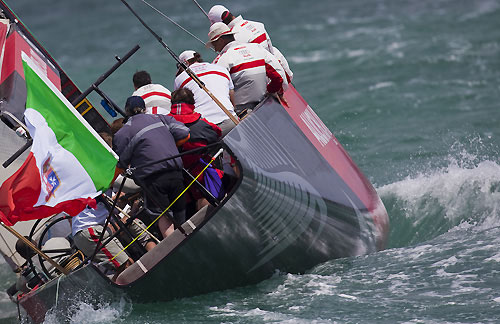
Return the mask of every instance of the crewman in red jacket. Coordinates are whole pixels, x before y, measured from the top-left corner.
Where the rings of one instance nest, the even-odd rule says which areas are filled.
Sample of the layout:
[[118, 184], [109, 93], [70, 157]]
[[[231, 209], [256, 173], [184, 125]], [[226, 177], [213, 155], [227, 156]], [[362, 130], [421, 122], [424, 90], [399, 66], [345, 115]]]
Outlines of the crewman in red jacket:
[[[203, 118], [200, 113], [194, 111], [195, 107], [195, 101], [193, 92], [185, 87], [172, 92], [172, 102], [171, 111], [169, 115], [173, 117], [178, 121], [184, 124], [189, 129], [190, 137], [188, 141], [183, 144], [181, 148], [183, 152], [198, 148], [203, 147], [216, 142], [221, 138], [222, 133], [220, 128], [216, 125]], [[203, 159], [207, 163], [211, 158], [202, 153], [197, 153], [193, 154], [187, 154], [182, 156], [184, 166], [194, 177], [202, 171], [205, 166], [199, 159]], [[191, 202], [196, 203], [196, 211], [208, 203], [201, 194], [195, 187], [191, 187], [187, 196], [187, 205]], [[197, 180], [203, 184], [203, 173]], [[222, 178], [222, 171], [220, 174]]]

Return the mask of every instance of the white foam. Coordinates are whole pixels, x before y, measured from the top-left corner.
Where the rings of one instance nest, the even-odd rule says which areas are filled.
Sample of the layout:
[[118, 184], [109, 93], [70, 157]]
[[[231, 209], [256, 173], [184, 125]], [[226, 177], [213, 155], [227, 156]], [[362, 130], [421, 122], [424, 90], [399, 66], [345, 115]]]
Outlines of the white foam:
[[399, 279], [402, 280], [408, 280], [411, 278], [408, 275], [401, 272], [394, 274], [389, 274], [391, 275], [387, 276], [387, 280]]
[[348, 50], [346, 53], [347, 57], [351, 58], [355, 57], [359, 57], [367, 54], [367, 51], [366, 51], [362, 49], [357, 49], [355, 50]]
[[287, 58], [288, 61], [298, 64], [304, 63], [308, 63], [326, 61], [330, 60], [332, 58], [332, 54], [328, 51], [322, 50], [319, 50], [315, 51], [309, 52], [304, 55], [292, 55], [288, 57]]
[[458, 260], [455, 256], [451, 256], [450, 258], [443, 260], [437, 262], [432, 265], [434, 266], [443, 267], [447, 267], [451, 265], [455, 265], [458, 261]]
[[358, 299], [357, 297], [345, 294], [338, 294], [338, 296], [344, 298], [352, 300], [356, 300]]
[[[488, 217], [492, 217], [497, 222], [500, 217], [500, 192], [497, 188], [500, 184], [500, 165], [491, 161], [485, 161], [471, 167], [466, 163], [462, 164], [455, 161], [445, 168], [427, 173], [422, 173], [391, 184], [386, 185], [377, 189], [382, 199], [386, 197], [395, 197], [403, 203], [403, 211], [408, 218], [413, 218], [417, 222], [428, 213], [430, 209], [438, 207], [443, 209], [442, 214], [448, 219], [464, 219], [464, 216], [471, 217], [470, 213], [477, 209], [477, 214], [481, 214], [483, 222], [487, 221]], [[464, 161], [474, 157], [467, 157], [467, 153], [463, 153]], [[492, 225], [496, 223], [489, 221]]]
[[369, 87], [370, 92], [371, 91], [384, 88], [390, 87], [394, 86], [394, 83], [389, 81], [385, 82], [381, 82], [377, 83], [376, 84]]
[[297, 311], [299, 312], [306, 308], [306, 306], [290, 306], [288, 309], [292, 311]]
[[486, 262], [494, 261], [495, 262], [500, 262], [500, 253], [499, 253], [495, 254], [495, 255], [484, 260]]
[[407, 248], [403, 250], [402, 251], [403, 255], [408, 258], [415, 260], [419, 260], [423, 256], [432, 252], [436, 250], [439, 250], [440, 248], [430, 244], [424, 244], [426, 245], [421, 245]]
[[469, 12], [460, 19], [461, 21], [465, 21], [473, 19], [476, 19], [483, 15], [490, 14], [498, 10], [499, 6], [498, 2], [493, 0], [489, 0], [491, 1], [484, 1], [470, 2], [476, 6], [475, 10], [473, 10]]
[[[295, 317], [294, 315], [281, 313], [277, 311], [270, 311], [259, 308], [245, 309], [247, 308], [239, 309], [235, 309], [233, 304], [228, 303], [225, 307], [211, 307], [210, 310], [217, 313], [207, 316], [211, 318], [217, 318], [221, 317], [222, 323], [232, 323], [232, 321], [228, 321], [227, 317], [232, 317], [240, 321], [244, 318], [247, 318], [249, 322], [280, 323], [300, 324], [321, 323], [336, 323], [328, 320], [319, 320], [303, 319]], [[298, 306], [294, 307], [289, 307], [289, 309], [296, 311], [305, 307], [303, 306]]]
[[[125, 298], [121, 298], [120, 301], [110, 304], [102, 304], [97, 307], [92, 304], [83, 302], [79, 302], [72, 306], [75, 311], [70, 317], [65, 319], [68, 323], [74, 324], [85, 323], [92, 324], [113, 322], [128, 316], [132, 310], [132, 306]], [[56, 308], [46, 313], [44, 324], [56, 324], [60, 323], [60, 318], [61, 316]]]

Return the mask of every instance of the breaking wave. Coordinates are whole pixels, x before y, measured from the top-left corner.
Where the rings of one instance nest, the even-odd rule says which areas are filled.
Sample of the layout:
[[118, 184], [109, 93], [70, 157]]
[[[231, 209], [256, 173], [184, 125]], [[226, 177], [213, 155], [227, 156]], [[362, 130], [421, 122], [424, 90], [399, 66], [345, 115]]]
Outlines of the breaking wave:
[[124, 321], [132, 311], [132, 304], [123, 297], [119, 301], [111, 303], [101, 304], [97, 306], [83, 302], [76, 303], [74, 306], [74, 311], [71, 316], [62, 318], [56, 311], [49, 310], [45, 318], [44, 324], [58, 324], [62, 322], [71, 324], [84, 323], [94, 324], [101, 323], [120, 323]]
[[487, 229], [495, 226], [500, 219], [500, 165], [496, 162], [488, 160], [477, 163], [469, 163], [471, 160], [470, 156], [464, 160], [458, 160], [450, 159], [449, 165], [443, 168], [422, 173], [381, 187], [377, 190], [383, 201], [390, 217], [391, 227], [389, 247], [401, 247], [425, 242], [451, 230], [456, 227], [469, 225], [482, 229]]

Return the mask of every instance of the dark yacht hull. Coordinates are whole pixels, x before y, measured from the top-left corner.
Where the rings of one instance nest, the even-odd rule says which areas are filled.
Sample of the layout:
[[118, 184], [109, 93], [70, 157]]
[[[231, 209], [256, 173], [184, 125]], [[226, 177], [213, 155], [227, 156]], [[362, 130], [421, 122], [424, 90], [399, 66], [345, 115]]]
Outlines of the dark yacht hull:
[[[137, 303], [164, 301], [256, 283], [269, 277], [276, 272], [302, 273], [323, 262], [333, 259], [370, 253], [384, 248], [388, 233], [388, 219], [386, 210], [375, 190], [328, 129], [292, 86], [284, 94], [288, 104], [281, 104], [273, 98], [268, 98], [223, 139], [223, 144], [239, 162], [241, 177], [221, 206], [209, 209], [204, 215], [195, 215], [196, 229], [186, 236], [178, 231], [162, 242], [121, 274], [115, 284], [104, 276], [92, 265], [87, 265], [65, 276], [61, 276], [22, 296], [18, 301], [34, 322], [42, 323], [48, 311], [65, 314], [77, 308], [79, 301], [98, 305], [124, 298]], [[81, 92], [25, 27], [4, 2], [0, 0], [0, 7], [11, 21], [11, 28], [7, 29], [7, 23], [0, 24], [0, 44], [4, 49], [0, 87], [0, 109], [22, 119], [26, 92], [20, 60], [20, 51], [29, 52], [33, 59], [46, 67], [48, 76], [71, 102]], [[110, 126], [85, 99], [76, 108], [96, 130], [103, 130]]]
[[[69, 302], [74, 306], [75, 292], [94, 303], [124, 297], [138, 303], [164, 301], [256, 283], [265, 279], [277, 272], [302, 273], [316, 265], [328, 260], [373, 252], [384, 247], [388, 230], [387, 212], [375, 191], [330, 132], [322, 134], [328, 140], [319, 152], [304, 129], [293, 120], [293, 113], [314, 114], [307, 105], [300, 105], [294, 100], [301, 98], [293, 88], [287, 92], [289, 107], [285, 108], [273, 99], [269, 99], [224, 138], [224, 142], [241, 164], [242, 172], [241, 182], [229, 199], [206, 217], [191, 235], [185, 236], [176, 231], [177, 241], [171, 244], [164, 256], [133, 281], [121, 280], [116, 285], [104, 277], [92, 266], [87, 266], [59, 280], [55, 280], [21, 299], [21, 305], [29, 312], [41, 314], [54, 306], [57, 294], [60, 303]], [[319, 131], [324, 125], [317, 124], [310, 132]], [[336, 160], [333, 167], [329, 160], [332, 156]], [[160, 244], [155, 250], [165, 248]]]

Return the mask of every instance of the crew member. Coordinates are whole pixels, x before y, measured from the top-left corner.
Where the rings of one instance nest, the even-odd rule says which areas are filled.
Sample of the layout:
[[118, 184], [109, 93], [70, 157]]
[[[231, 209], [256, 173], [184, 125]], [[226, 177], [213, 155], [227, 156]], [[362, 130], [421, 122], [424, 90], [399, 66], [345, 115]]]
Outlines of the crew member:
[[221, 22], [216, 22], [210, 27], [209, 34], [209, 41], [208, 45], [212, 46], [220, 54], [215, 58], [214, 63], [223, 67], [230, 73], [234, 86], [234, 101], [236, 114], [240, 115], [246, 112], [249, 113], [264, 97], [267, 93], [281, 95], [288, 85], [284, 71], [277, 58], [267, 51], [260, 45], [251, 43], [240, 43], [235, 41], [234, 36], [234, 32], [230, 30], [228, 26]]
[[146, 107], [146, 114], [162, 114], [167, 115], [170, 111], [170, 102], [171, 94], [169, 90], [163, 86], [159, 84], [153, 84], [151, 78], [150, 74], [146, 71], [137, 71], [133, 76], [133, 82], [135, 90], [131, 96], [140, 96], [144, 100]]
[[241, 15], [236, 17], [225, 7], [221, 5], [216, 5], [211, 8], [208, 14], [210, 20], [212, 24], [216, 22], [223, 22], [234, 32], [234, 36], [236, 41], [244, 43], [257, 43], [261, 45], [278, 59], [284, 70], [287, 78], [287, 82], [290, 84], [293, 78], [293, 74], [289, 67], [288, 63], [284, 56], [277, 48], [273, 46], [270, 38], [263, 23], [243, 19]]
[[[236, 117], [232, 101], [234, 94], [234, 87], [229, 71], [219, 65], [203, 62], [200, 54], [191, 50], [185, 50], [179, 57], [180, 60], [189, 66], [192, 71], [196, 74], [206, 87], [232, 115]], [[174, 82], [174, 89], [189, 89], [194, 95], [195, 111], [208, 121], [219, 126], [222, 131], [222, 136], [225, 136], [236, 125], [229, 117], [203, 89], [184, 71], [180, 68], [177, 76]]]
[[256, 43], [261, 45], [271, 53], [273, 54], [273, 45], [263, 23], [247, 20], [240, 16], [236, 17], [225, 7], [221, 5], [215, 5], [210, 10], [208, 14], [210, 20], [212, 24], [219, 22], [225, 23], [232, 30], [235, 35], [235, 40], [244, 43]]
[[[153, 115], [145, 114], [146, 110], [144, 100], [136, 95], [127, 99], [125, 109], [128, 120], [113, 138], [113, 149], [119, 156], [118, 168], [126, 169], [129, 165], [136, 168], [133, 175], [146, 190], [146, 195], [151, 194], [148, 200], [152, 203], [149, 209], [159, 214], [177, 198], [176, 202], [170, 207], [177, 226], [185, 222], [185, 197], [181, 194], [184, 189], [182, 170], [183, 166], [181, 158], [170, 159], [157, 163], [153, 163], [179, 154], [177, 147], [183, 145], [189, 138], [189, 130], [185, 125], [177, 121], [172, 117], [159, 114]], [[174, 230], [174, 225], [166, 212], [158, 221], [158, 227], [164, 238], [171, 234]], [[144, 167], [148, 162], [153, 164]], [[162, 204], [158, 206], [154, 202]]]
[[[145, 227], [144, 223], [139, 219], [135, 219], [127, 226], [127, 230], [132, 237], [131, 238], [122, 234], [119, 238], [125, 244], [132, 239], [137, 238], [137, 242], [144, 246], [147, 251], [152, 250], [156, 245], [155, 240], [151, 237], [149, 233], [142, 231]], [[114, 121], [111, 126], [111, 133], [107, 132], [100, 132], [99, 134], [111, 149], [113, 145], [112, 142], [113, 136], [123, 125], [123, 117]], [[132, 179], [127, 178], [122, 189], [122, 194], [131, 193], [137, 193], [141, 191], [140, 187], [136, 185]], [[118, 175], [112, 186], [112, 190], [107, 190], [106, 195], [110, 198], [114, 191], [118, 191], [123, 181], [123, 175]], [[126, 223], [128, 219], [127, 215], [123, 215], [116, 218], [116, 220]], [[117, 206], [124, 202], [121, 198], [125, 198], [125, 194], [119, 198]], [[112, 223], [118, 226], [113, 218]], [[105, 196], [99, 199], [105, 200]], [[106, 207], [111, 208], [109, 204]], [[119, 207], [123, 208], [124, 204]]]
[[[182, 147], [183, 152], [203, 147], [216, 142], [221, 138], [221, 129], [216, 125], [203, 118], [201, 114], [195, 111], [195, 98], [193, 92], [185, 87], [172, 92], [172, 105], [170, 115], [190, 129], [190, 138]], [[185, 168], [193, 175], [198, 175], [206, 165], [201, 163], [200, 159], [209, 161], [210, 157], [202, 153], [196, 153], [194, 154], [187, 154], [182, 157]], [[196, 203], [196, 211], [208, 203], [197, 188], [191, 187], [189, 193], [188, 199]], [[199, 183], [204, 183], [203, 179], [204, 173], [198, 179]], [[224, 174], [220, 170], [220, 177]]]
[[[103, 243], [111, 234], [111, 229], [103, 229], [109, 212], [103, 202], [98, 202], [96, 209], [88, 207], [72, 218], [72, 233], [75, 245], [87, 257], [91, 257], [95, 250], [102, 232], [105, 231], [103, 238]], [[106, 271], [114, 271], [114, 279], [127, 267], [133, 263], [125, 252], [121, 252], [124, 248], [116, 237], [98, 251], [93, 260], [97, 263], [102, 265]]]

